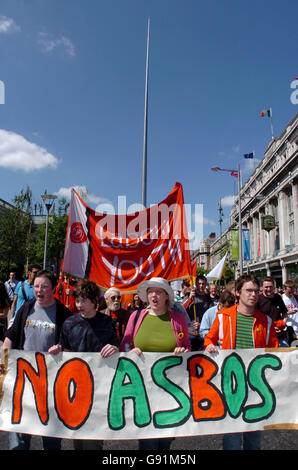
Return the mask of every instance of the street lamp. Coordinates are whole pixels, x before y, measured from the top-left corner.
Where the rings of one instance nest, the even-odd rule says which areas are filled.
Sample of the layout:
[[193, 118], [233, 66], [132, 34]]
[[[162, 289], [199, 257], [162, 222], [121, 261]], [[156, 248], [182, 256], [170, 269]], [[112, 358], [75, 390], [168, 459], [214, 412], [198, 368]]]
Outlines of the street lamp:
[[46, 218], [46, 226], [45, 237], [44, 250], [43, 269], [46, 269], [47, 248], [48, 228], [49, 214], [54, 202], [54, 200], [58, 197], [54, 195], [49, 195], [45, 190], [45, 193], [41, 196], [45, 205], [47, 211]]
[[231, 169], [223, 169], [219, 167], [212, 167], [211, 170], [216, 171], [223, 171], [228, 172], [231, 174], [236, 174], [237, 172], [238, 182], [238, 194], [239, 222], [238, 230], [239, 246], [239, 271], [241, 276], [243, 273], [243, 257], [242, 236], [242, 227], [241, 206], [241, 197], [240, 193], [241, 189], [240, 170], [240, 166], [238, 163], [238, 168], [237, 170]]

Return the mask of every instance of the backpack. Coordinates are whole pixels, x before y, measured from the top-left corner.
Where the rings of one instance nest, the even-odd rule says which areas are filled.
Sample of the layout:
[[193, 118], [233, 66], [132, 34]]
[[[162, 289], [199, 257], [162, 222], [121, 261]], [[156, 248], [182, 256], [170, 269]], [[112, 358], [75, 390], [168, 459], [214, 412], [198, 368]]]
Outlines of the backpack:
[[24, 285], [24, 281], [22, 281], [22, 286], [21, 286], [24, 299], [25, 299], [25, 302], [29, 301], [28, 300], [28, 298], [25, 291]]

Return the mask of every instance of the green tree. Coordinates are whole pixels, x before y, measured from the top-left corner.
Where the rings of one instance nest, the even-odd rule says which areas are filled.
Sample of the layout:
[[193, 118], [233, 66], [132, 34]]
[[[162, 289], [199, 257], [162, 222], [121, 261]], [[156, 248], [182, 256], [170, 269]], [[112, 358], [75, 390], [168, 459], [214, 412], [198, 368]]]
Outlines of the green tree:
[[32, 194], [28, 185], [26, 189], [22, 189], [20, 194], [16, 195], [13, 200], [14, 207], [8, 208], [3, 208], [0, 221], [0, 247], [1, 269], [7, 273], [17, 265], [19, 268], [26, 263], [29, 257], [31, 249], [31, 235], [32, 221], [31, 217], [32, 199]]

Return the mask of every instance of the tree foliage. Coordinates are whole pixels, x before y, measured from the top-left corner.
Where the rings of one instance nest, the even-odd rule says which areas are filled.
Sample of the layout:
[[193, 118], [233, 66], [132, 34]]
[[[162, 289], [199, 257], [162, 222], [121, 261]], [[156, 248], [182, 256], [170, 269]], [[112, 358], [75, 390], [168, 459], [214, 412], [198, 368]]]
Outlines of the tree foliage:
[[3, 271], [7, 273], [12, 269], [25, 263], [30, 253], [31, 236], [30, 235], [32, 225], [31, 212], [32, 193], [29, 187], [24, 190], [22, 190], [20, 194], [15, 196], [13, 202], [14, 206], [10, 208], [5, 207], [2, 210], [0, 222], [0, 252], [2, 275]]
[[[26, 274], [26, 267], [31, 264], [38, 263], [42, 265], [43, 261], [45, 238], [46, 217], [42, 218], [42, 223], [37, 226], [34, 223], [32, 203], [32, 192], [28, 186], [13, 198], [13, 207], [8, 207], [2, 208], [0, 219], [0, 279], [7, 279], [8, 274], [12, 269], [16, 270], [19, 279]], [[65, 240], [67, 225], [69, 204], [65, 199], [57, 200], [56, 206], [49, 217], [47, 252], [47, 268], [52, 268], [58, 273], [60, 268], [64, 250]]]

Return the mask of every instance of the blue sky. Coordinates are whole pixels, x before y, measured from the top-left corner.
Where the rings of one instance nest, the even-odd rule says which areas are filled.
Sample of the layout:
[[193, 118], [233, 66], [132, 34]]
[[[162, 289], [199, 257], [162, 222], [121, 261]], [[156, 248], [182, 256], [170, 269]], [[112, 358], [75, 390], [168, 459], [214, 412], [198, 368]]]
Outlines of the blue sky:
[[117, 209], [119, 196], [126, 196], [126, 208], [141, 201], [142, 156], [147, 20], [151, 19], [148, 126], [148, 173], [147, 203], [152, 205], [164, 199], [178, 180], [183, 186], [185, 203], [192, 207], [191, 232], [193, 228], [195, 204], [203, 204], [204, 236], [214, 231], [219, 234], [217, 203], [222, 198], [224, 215], [224, 229], [228, 224], [231, 197], [237, 190], [237, 180], [226, 173], [213, 173], [210, 167], [236, 168], [240, 162], [244, 182], [251, 172], [242, 154], [254, 151], [257, 161], [261, 159], [271, 138], [270, 119], [260, 117], [261, 109], [273, 108], [274, 135], [279, 135], [298, 111], [298, 107], [290, 101], [291, 83], [298, 74], [297, 37], [298, 4], [293, 0], [220, 0], [212, 1], [186, 0], [2, 0], [0, 6], [0, 80], [5, 86], [5, 104], [0, 104], [0, 146], [1, 198], [9, 201], [28, 184], [32, 190], [35, 202], [41, 202], [40, 195], [46, 190], [59, 195], [68, 194], [71, 187], [85, 186], [89, 194], [88, 204], [95, 209], [101, 203], [110, 203]]

